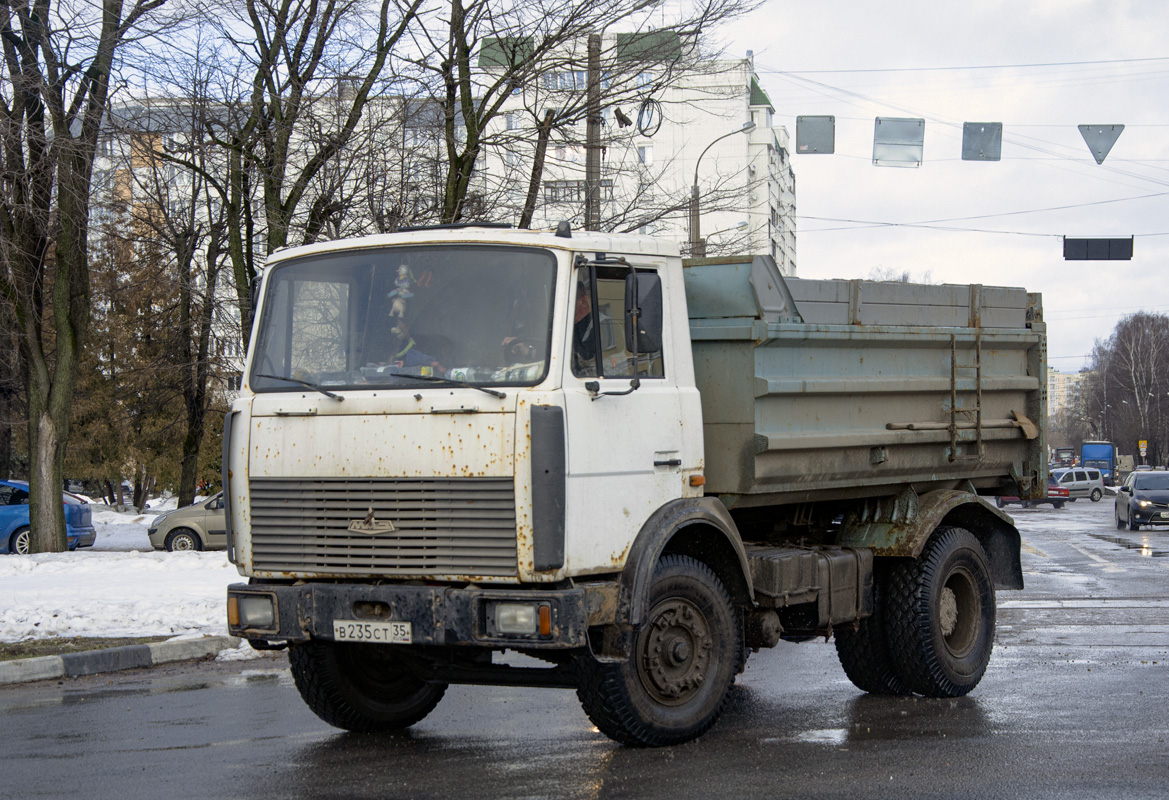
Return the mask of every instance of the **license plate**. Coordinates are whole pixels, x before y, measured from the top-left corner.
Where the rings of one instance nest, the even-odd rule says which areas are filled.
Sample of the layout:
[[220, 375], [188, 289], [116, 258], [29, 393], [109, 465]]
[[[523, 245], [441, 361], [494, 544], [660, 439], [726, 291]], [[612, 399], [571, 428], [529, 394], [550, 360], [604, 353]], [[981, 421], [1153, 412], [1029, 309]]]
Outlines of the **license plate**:
[[392, 644], [412, 644], [412, 624], [408, 622], [397, 621], [385, 622], [378, 622], [351, 620], [334, 620], [334, 639], [338, 641], [353, 641]]
[[1169, 518], [1169, 512], [1160, 512], [1161, 519], [1162, 518]]

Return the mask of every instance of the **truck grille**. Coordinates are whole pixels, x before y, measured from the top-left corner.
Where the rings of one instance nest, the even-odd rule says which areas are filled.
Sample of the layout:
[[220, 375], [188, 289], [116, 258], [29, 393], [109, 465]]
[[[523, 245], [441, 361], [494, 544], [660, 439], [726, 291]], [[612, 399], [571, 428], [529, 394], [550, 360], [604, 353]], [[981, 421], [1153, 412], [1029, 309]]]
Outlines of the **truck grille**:
[[[512, 478], [400, 479], [277, 479], [251, 479], [251, 539], [254, 569], [261, 571], [338, 575], [462, 575], [513, 576], [517, 574], [517, 550], [514, 487]], [[396, 530], [373, 535], [349, 530], [350, 522], [364, 520], [372, 507], [377, 522], [392, 522]]]

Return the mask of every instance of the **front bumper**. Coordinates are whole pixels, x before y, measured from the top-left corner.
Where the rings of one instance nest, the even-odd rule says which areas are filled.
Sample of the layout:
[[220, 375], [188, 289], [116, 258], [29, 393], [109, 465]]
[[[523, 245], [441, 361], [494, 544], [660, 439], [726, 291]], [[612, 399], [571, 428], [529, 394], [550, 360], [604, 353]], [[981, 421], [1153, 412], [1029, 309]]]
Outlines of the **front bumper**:
[[1144, 508], [1135, 505], [1131, 505], [1129, 511], [1132, 520], [1143, 525], [1169, 525], [1169, 516], [1164, 516], [1169, 513], [1169, 508], [1155, 506]]
[[[334, 621], [411, 622], [413, 645], [461, 645], [493, 648], [564, 649], [586, 647], [591, 603], [584, 589], [522, 590], [467, 588], [436, 586], [311, 583], [296, 585], [262, 584], [233, 584], [228, 587], [228, 599], [264, 594], [272, 598], [276, 608], [274, 625], [264, 630], [229, 624], [230, 634], [246, 638], [303, 642], [313, 639], [334, 640]], [[490, 632], [489, 611], [500, 602], [547, 603], [552, 613], [548, 635], [501, 635]]]

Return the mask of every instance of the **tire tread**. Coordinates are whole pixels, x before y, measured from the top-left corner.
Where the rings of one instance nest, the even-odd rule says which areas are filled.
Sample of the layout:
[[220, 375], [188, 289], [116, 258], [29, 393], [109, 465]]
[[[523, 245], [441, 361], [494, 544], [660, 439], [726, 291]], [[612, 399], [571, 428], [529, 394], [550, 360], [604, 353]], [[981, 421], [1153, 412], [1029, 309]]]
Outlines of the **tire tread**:
[[[698, 738], [714, 724], [724, 707], [734, 677], [742, 671], [744, 656], [741, 624], [728, 592], [710, 567], [694, 559], [684, 556], [673, 555], [662, 558], [659, 568], [677, 565], [696, 571], [731, 612], [735, 639], [731, 644], [733, 662], [727, 676], [728, 683], [712, 713], [683, 731], [665, 731], [640, 718], [623, 672], [629, 665], [598, 661], [589, 654], [582, 655], [576, 662], [578, 684], [577, 695], [587, 715], [603, 734], [624, 745], [638, 747], [657, 747], [679, 744]], [[635, 659], [637, 654], [631, 654], [630, 659]]]
[[936, 529], [917, 560], [899, 560], [890, 571], [888, 587], [889, 592], [885, 620], [890, 652], [902, 678], [913, 692], [930, 697], [959, 697], [968, 693], [981, 681], [993, 642], [994, 607], [993, 582], [991, 586], [989, 613], [984, 616], [984, 625], [989, 621], [991, 641], [980, 669], [966, 681], [959, 683], [948, 676], [934, 649], [930, 616], [920, 610], [929, 603], [924, 594], [937, 579], [947, 553], [955, 548], [965, 546], [979, 553], [985, 564], [985, 556], [977, 539], [965, 529], [946, 526]]

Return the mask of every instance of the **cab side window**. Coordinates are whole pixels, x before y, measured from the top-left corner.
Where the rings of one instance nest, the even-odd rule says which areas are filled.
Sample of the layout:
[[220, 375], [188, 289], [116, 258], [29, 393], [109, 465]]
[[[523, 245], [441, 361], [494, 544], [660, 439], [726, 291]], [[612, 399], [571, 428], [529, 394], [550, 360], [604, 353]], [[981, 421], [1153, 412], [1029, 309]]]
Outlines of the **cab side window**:
[[627, 348], [625, 307], [627, 267], [598, 267], [596, 271], [597, 277], [594, 296], [589, 267], [579, 267], [576, 272], [576, 291], [574, 298], [572, 369], [574, 376], [581, 377], [630, 378], [664, 378], [664, 361], [662, 351], [638, 352], [635, 365], [634, 353]]

